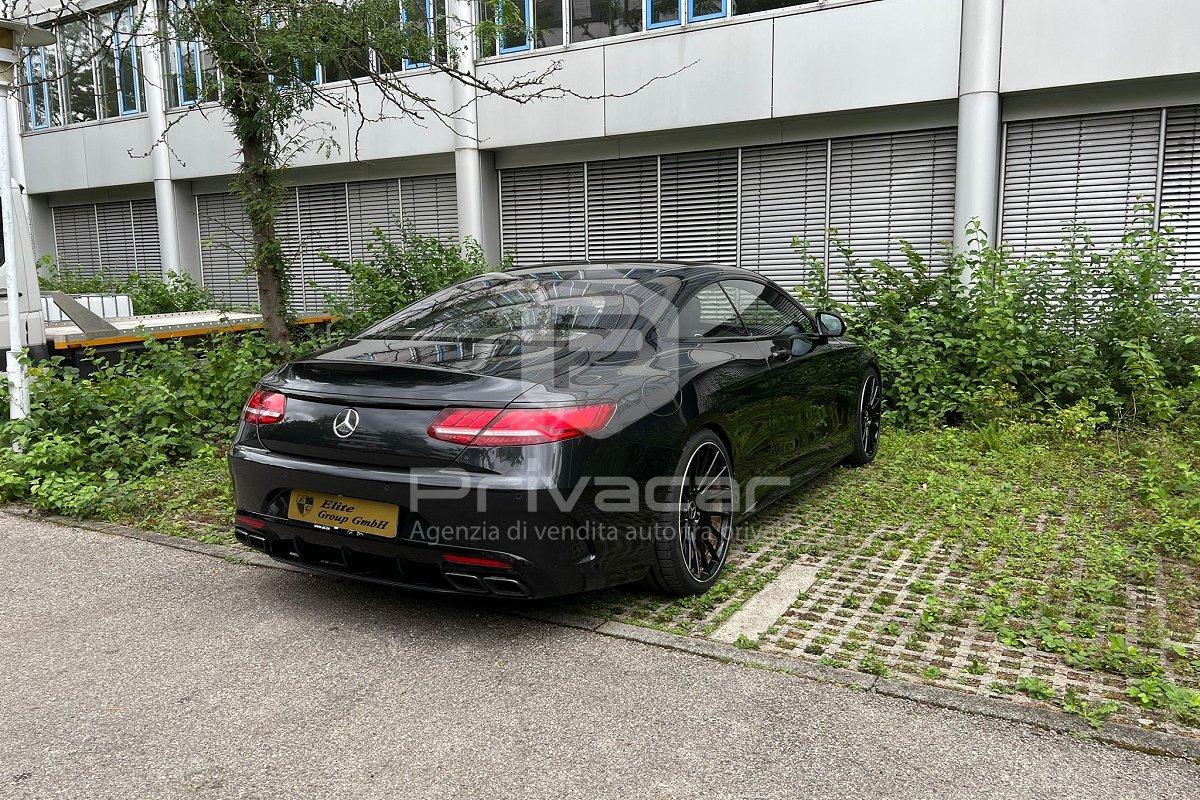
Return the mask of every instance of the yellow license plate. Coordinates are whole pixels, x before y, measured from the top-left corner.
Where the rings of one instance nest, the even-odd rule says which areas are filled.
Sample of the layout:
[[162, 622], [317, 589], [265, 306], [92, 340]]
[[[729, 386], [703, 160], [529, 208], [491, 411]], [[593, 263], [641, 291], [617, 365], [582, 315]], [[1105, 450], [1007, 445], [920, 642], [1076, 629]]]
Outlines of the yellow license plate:
[[293, 489], [290, 496], [288, 515], [290, 519], [387, 538], [396, 538], [398, 529], [399, 507], [393, 504], [333, 495], [305, 490]]

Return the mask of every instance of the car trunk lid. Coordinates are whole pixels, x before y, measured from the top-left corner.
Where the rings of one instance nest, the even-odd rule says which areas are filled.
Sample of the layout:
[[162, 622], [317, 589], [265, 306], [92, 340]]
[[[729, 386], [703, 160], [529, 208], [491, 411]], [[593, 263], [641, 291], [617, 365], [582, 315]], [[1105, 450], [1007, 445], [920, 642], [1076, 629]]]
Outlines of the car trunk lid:
[[269, 450], [315, 459], [404, 468], [436, 468], [452, 465], [465, 446], [429, 438], [427, 428], [441, 410], [449, 406], [504, 407], [533, 385], [529, 381], [438, 366], [316, 358], [287, 365], [263, 384], [288, 396], [285, 417], [280, 423], [257, 426], [260, 443]]

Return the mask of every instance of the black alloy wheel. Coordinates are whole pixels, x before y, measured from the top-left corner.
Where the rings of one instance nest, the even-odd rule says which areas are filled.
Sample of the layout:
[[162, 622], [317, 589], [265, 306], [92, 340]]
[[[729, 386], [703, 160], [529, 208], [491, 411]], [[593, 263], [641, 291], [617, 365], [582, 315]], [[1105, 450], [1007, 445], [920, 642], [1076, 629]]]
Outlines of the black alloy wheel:
[[877, 453], [881, 432], [883, 407], [882, 402], [883, 397], [880, 378], [877, 372], [872, 369], [864, 377], [860, 386], [857, 419], [856, 417], [854, 449], [848, 460], [852, 465], [861, 466], [873, 461]]
[[724, 567], [733, 533], [734, 510], [731, 462], [724, 444], [712, 431], [698, 432], [685, 446], [676, 477], [673, 514], [661, 516], [665, 533], [657, 532], [655, 560], [651, 572], [651, 582], [660, 590], [677, 594], [701, 594], [715, 583]]

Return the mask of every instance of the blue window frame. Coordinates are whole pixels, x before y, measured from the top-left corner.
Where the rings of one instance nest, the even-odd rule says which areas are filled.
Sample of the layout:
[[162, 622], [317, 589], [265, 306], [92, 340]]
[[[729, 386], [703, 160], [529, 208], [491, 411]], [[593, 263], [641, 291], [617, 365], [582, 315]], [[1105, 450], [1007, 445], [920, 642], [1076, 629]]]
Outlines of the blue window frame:
[[113, 33], [112, 46], [116, 77], [118, 111], [121, 116], [142, 113], [142, 99], [140, 69], [134, 29], [134, 6], [128, 6], [120, 11]]
[[24, 92], [25, 96], [27, 124], [29, 129], [37, 130], [50, 127], [54, 116], [52, 105], [54, 101], [49, 80], [45, 77], [48, 75], [46, 46], [30, 49], [26, 56], [24, 67], [26, 87]]
[[[423, 0], [424, 12], [424, 23], [426, 32], [432, 43], [434, 35], [434, 0]], [[409, 21], [408, 8], [410, 4], [419, 9], [422, 0], [405, 0], [401, 3], [402, 23], [407, 25]], [[404, 69], [413, 69], [428, 66], [429, 61], [415, 61], [405, 58], [403, 62]], [[430, 56], [432, 57], [432, 50]]]
[[[180, 106], [192, 105], [200, 101], [204, 96], [204, 85], [201, 45], [198, 41], [183, 41], [176, 39], [174, 44], [175, 78], [178, 101]], [[173, 0], [172, 5], [181, 13], [186, 9], [193, 9], [195, 0]]]
[[[685, 0], [645, 0], [644, 4], [645, 12], [645, 29], [652, 30], [681, 25], [683, 11], [682, 7]], [[693, 0], [687, 0], [690, 4]]]
[[[525, 51], [532, 48], [532, 38], [531, 33], [533, 14], [533, 0], [501, 0], [497, 6], [497, 23], [500, 28], [498, 51], [502, 54]], [[504, 29], [505, 21], [505, 5], [520, 7], [522, 12], [521, 25], [521, 31], [508, 31]]]
[[728, 16], [728, 9], [727, 0], [687, 0], [688, 6], [688, 22], [696, 22], [722, 18]]
[[297, 81], [311, 85], [316, 85], [324, 83], [324, 70], [322, 64], [312, 61], [303, 61], [297, 58], [295, 61], [295, 72]]
[[199, 43], [193, 41], [187, 42], [176, 41], [175, 46], [175, 74], [179, 101], [180, 105], [191, 105], [197, 102], [203, 95], [200, 48]]

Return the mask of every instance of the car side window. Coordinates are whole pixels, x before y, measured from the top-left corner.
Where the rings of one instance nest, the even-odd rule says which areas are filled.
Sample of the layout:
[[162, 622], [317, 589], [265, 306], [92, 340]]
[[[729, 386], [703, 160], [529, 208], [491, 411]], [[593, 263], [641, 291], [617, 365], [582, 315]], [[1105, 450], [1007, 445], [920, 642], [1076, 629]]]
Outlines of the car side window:
[[714, 283], [702, 289], [683, 306], [678, 321], [678, 337], [680, 341], [746, 335], [738, 316], [725, 293], [718, 284]]
[[741, 280], [731, 280], [721, 282], [751, 336], [772, 336], [787, 333], [790, 326], [796, 332], [813, 332], [813, 326], [806, 314], [794, 303], [773, 287], [753, 281]]

